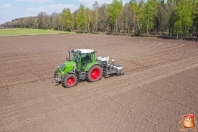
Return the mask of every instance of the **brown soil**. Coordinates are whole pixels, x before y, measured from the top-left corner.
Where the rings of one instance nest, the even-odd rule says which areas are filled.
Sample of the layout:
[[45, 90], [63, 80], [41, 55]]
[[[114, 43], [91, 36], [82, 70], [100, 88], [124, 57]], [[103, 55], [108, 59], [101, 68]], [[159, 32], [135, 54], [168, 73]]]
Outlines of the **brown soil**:
[[[93, 132], [109, 132], [113, 131], [124, 132], [155, 132], [180, 131], [181, 127], [179, 123], [184, 115], [190, 113], [195, 114], [195, 120], [198, 120], [198, 85], [198, 44], [194, 42], [178, 40], [172, 40], [153, 38], [140, 38], [125, 36], [97, 35], [83, 34], [79, 35], [61, 35], [29, 36], [0, 38], [0, 131], [5, 132], [11, 131], [18, 132], [34, 132], [41, 131], [45, 132], [49, 131], [54, 132], [82, 132], [86, 131]], [[108, 56], [117, 63], [122, 65], [125, 73], [125, 76], [107, 78], [97, 82], [92, 83], [86, 82], [81, 82], [75, 87], [67, 89], [53, 83], [52, 79], [55, 68], [58, 64], [64, 62], [67, 55], [67, 50], [75, 49], [79, 48], [88, 48], [96, 50], [98, 56]]]

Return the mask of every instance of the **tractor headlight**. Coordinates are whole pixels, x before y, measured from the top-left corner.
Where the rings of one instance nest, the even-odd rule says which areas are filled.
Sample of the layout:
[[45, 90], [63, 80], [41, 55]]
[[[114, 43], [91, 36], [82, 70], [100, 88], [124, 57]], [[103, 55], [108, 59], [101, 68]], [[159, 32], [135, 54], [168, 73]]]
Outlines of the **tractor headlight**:
[[57, 67], [60, 69], [63, 69], [65, 66], [65, 64], [61, 64]]

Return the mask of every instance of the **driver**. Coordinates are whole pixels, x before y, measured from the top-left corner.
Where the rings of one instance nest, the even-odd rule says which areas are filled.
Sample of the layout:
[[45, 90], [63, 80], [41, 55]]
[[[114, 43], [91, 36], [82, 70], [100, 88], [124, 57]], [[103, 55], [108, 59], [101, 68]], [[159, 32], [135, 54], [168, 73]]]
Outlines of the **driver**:
[[87, 54], [83, 59], [82, 61], [85, 66], [86, 64], [90, 59], [90, 56]]

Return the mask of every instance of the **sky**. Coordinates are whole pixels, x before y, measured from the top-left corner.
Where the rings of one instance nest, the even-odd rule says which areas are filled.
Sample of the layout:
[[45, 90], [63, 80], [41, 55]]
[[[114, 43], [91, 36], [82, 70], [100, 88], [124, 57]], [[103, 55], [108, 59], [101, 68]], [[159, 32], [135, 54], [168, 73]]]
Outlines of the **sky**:
[[[11, 21], [14, 19], [23, 17], [36, 16], [41, 12], [45, 12], [50, 15], [55, 12], [59, 13], [61, 12], [63, 8], [70, 8], [72, 12], [77, 9], [79, 8], [80, 4], [82, 4], [86, 6], [87, 7], [92, 8], [93, 3], [97, 0], [1, 0], [0, 3], [0, 24], [10, 21]], [[98, 0], [96, 1], [100, 4], [106, 3], [110, 3], [113, 1], [111, 0]], [[129, 0], [122, 0], [124, 4], [125, 3], [130, 1]]]

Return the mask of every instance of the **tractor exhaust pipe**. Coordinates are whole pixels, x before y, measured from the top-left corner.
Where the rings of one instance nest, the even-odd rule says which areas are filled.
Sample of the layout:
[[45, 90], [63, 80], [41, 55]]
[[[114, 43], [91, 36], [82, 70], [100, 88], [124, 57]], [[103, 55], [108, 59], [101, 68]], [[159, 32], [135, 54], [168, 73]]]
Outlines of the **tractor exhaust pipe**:
[[71, 54], [69, 50], [68, 49], [69, 56], [69, 60], [71, 60], [71, 58], [70, 54]]
[[71, 54], [69, 50], [68, 49], [68, 54], [69, 58], [66, 57], [66, 60], [68, 61], [72, 60], [71, 59], [70, 53]]

